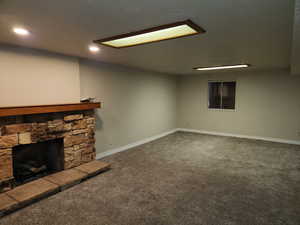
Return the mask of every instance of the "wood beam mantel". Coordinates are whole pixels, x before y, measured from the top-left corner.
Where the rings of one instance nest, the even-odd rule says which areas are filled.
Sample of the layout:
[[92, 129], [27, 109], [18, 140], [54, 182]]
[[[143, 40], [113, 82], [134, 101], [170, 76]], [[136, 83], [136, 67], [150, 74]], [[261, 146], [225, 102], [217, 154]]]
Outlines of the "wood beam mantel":
[[76, 103], [66, 104], [46, 105], [26, 106], [5, 107], [0, 107], [0, 117], [12, 116], [23, 115], [37, 114], [50, 113], [61, 112], [76, 111], [89, 110], [99, 108], [101, 108], [101, 104], [100, 102], [96, 102], [94, 103]]

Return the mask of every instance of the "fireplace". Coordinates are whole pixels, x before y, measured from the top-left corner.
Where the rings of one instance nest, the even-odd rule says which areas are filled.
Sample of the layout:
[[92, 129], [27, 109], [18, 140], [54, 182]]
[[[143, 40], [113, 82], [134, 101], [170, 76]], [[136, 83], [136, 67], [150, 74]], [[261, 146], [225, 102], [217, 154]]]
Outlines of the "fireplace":
[[100, 103], [80, 103], [78, 104], [43, 106], [37, 106], [0, 108], [0, 193], [8, 191], [19, 185], [58, 171], [70, 169], [95, 160], [95, 140], [94, 136], [95, 126], [95, 119], [94, 108], [100, 108]]
[[13, 168], [13, 174], [15, 181], [15, 186], [17, 186], [28, 182], [48, 175], [63, 170], [64, 166], [63, 161], [64, 163], [63, 141], [63, 138], [57, 139], [26, 145], [20, 145], [12, 148]]
[[96, 160], [95, 141], [96, 118], [94, 110], [101, 107], [100, 103], [94, 103], [79, 103], [55, 105], [26, 106], [12, 107], [0, 107], [0, 218], [3, 216], [28, 205], [78, 184], [111, 168], [110, 164]]

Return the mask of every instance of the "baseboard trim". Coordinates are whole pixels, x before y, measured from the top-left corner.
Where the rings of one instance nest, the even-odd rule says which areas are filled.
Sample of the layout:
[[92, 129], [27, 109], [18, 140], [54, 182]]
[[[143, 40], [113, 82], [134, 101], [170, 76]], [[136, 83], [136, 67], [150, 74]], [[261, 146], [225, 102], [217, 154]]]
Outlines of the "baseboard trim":
[[282, 139], [267, 137], [254, 136], [244, 135], [235, 134], [229, 133], [215, 132], [202, 130], [192, 129], [181, 128], [177, 128], [164, 133], [147, 138], [127, 145], [112, 149], [96, 155], [96, 159], [101, 159], [108, 156], [112, 155], [116, 153], [122, 152], [141, 145], [158, 139], [171, 134], [179, 131], [184, 132], [195, 133], [212, 135], [219, 136], [234, 137], [239, 138], [243, 138], [257, 140], [267, 141], [280, 143], [289, 144], [300, 145], [300, 141], [298, 141]]
[[108, 156], [112, 155], [116, 153], [122, 152], [130, 149], [141, 145], [155, 140], [163, 137], [173, 133], [177, 132], [178, 129], [174, 129], [167, 132], [147, 138], [144, 139], [130, 144], [113, 149], [106, 151], [102, 153], [98, 153], [96, 156], [96, 159], [101, 159]]
[[247, 135], [243, 135], [228, 133], [215, 132], [202, 130], [193, 129], [179, 128], [178, 127], [177, 131], [187, 132], [194, 133], [206, 134], [210, 135], [221, 136], [234, 137], [239, 138], [243, 138], [250, 139], [267, 141], [281, 143], [289, 144], [300, 145], [300, 141], [298, 141], [282, 139], [268, 137], [252, 136]]

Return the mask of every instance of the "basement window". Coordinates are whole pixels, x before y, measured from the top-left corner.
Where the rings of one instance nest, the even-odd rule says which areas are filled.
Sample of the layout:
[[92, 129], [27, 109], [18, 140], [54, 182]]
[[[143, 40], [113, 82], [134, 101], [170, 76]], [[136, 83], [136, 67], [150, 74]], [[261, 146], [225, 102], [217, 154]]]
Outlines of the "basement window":
[[208, 83], [208, 92], [209, 96], [208, 103], [208, 108], [211, 109], [227, 109], [234, 110], [235, 108], [236, 87], [236, 83], [235, 81], [225, 82], [217, 82], [213, 81]]

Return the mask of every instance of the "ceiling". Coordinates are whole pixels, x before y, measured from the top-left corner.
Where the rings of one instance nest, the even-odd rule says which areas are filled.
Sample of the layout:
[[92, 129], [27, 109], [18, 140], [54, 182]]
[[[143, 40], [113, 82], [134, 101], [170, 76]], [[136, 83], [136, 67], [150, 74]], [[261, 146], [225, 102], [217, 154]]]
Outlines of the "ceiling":
[[[0, 0], [0, 42], [47, 50], [69, 55], [95, 59], [104, 62], [114, 63], [146, 70], [175, 74], [192, 74], [203, 73], [198, 71], [193, 71], [193, 67], [199, 67], [244, 63], [248, 63], [257, 69], [290, 68], [292, 49], [294, 10], [294, 0], [167, 0], [83, 0], [53, 0], [49, 1], [27, 0]], [[121, 49], [116, 49], [100, 45], [101, 51], [97, 54], [91, 54], [87, 47], [93, 40], [179, 21], [190, 19], [205, 29], [207, 33], [188, 37]], [[23, 26], [29, 29], [32, 33], [29, 38], [20, 38], [10, 31], [15, 26]]]

